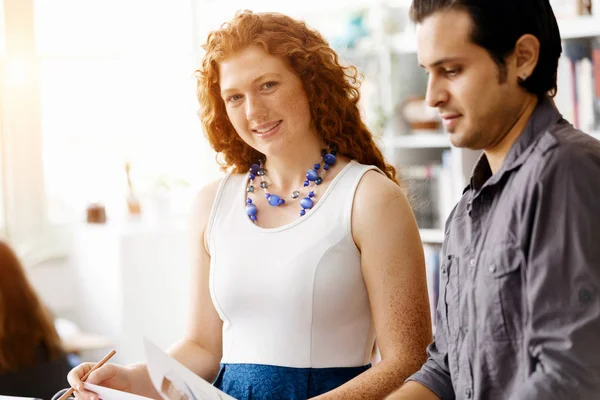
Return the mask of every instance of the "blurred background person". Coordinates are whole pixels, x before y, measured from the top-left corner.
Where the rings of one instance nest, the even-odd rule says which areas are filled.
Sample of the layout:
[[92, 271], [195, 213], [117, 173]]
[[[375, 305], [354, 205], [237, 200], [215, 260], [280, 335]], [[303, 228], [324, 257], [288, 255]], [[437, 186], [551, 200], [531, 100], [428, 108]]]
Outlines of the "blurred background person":
[[53, 319], [49, 311], [42, 303], [28, 280], [23, 266], [15, 253], [7, 243], [0, 241], [0, 395], [7, 395], [50, 399], [57, 391], [67, 385], [66, 376], [70, 368], [66, 353], [62, 350], [61, 341], [53, 323]]

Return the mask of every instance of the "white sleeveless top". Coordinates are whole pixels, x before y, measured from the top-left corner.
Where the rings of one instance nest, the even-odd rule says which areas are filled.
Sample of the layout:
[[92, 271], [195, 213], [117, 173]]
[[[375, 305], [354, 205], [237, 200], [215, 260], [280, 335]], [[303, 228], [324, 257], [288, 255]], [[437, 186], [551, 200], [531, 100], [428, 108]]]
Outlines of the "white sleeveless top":
[[352, 161], [339, 172], [313, 208], [304, 216], [282, 227], [266, 229], [253, 224], [245, 213], [247, 174], [228, 175], [219, 186], [207, 228], [207, 243], [211, 258], [210, 269], [210, 292], [213, 303], [223, 322], [223, 363], [263, 364], [290, 367], [354, 367], [369, 364], [375, 336], [368, 296], [361, 269], [360, 254], [351, 235], [351, 213], [355, 191], [363, 175], [369, 170], [381, 170]]

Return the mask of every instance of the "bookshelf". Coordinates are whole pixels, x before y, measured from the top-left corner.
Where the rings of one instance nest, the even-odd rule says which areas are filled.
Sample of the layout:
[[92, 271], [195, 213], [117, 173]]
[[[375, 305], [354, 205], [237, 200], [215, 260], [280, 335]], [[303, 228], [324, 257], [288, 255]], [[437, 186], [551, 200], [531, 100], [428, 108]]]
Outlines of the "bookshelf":
[[600, 140], [600, 0], [592, 3], [592, 15], [577, 16], [559, 19], [559, 28], [563, 42], [563, 52], [559, 61], [558, 78], [558, 91], [554, 101], [564, 117], [581, 130]]

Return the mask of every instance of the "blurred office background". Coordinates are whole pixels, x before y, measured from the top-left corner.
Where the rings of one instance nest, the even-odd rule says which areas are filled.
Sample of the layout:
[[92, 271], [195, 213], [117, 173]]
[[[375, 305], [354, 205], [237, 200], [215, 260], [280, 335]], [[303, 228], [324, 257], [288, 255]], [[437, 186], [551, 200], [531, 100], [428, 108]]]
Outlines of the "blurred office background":
[[[0, 236], [10, 242], [23, 260], [36, 289], [57, 318], [57, 324], [68, 346], [84, 359], [98, 359], [112, 346], [118, 349], [114, 361], [126, 363], [143, 360], [142, 335], [147, 336], [164, 348], [182, 336], [187, 308], [189, 264], [188, 216], [193, 196], [201, 186], [221, 176], [214, 154], [205, 140], [198, 120], [194, 73], [203, 54], [201, 46], [208, 33], [242, 9], [283, 12], [303, 20], [323, 33], [345, 62], [355, 64], [362, 74], [361, 105], [364, 117], [390, 162], [397, 166], [418, 220], [427, 258], [430, 298], [435, 302], [437, 272], [444, 220], [462, 191], [478, 153], [452, 148], [435, 112], [423, 104], [427, 79], [417, 62], [414, 28], [408, 18], [409, 0], [343, 0], [290, 2], [259, 0], [0, 0]], [[564, 42], [564, 57], [560, 60], [558, 106], [565, 116], [590, 134], [600, 137], [600, 3], [585, 0], [553, 0]]]

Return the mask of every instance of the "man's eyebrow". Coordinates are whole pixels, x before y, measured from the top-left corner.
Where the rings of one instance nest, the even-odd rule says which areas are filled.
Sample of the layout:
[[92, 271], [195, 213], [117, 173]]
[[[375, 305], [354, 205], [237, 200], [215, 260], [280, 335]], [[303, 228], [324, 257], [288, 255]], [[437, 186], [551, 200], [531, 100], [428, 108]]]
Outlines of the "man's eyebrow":
[[[277, 78], [281, 78], [281, 75], [277, 73], [264, 73], [259, 76], [252, 81], [252, 85], [262, 80], [266, 77], [270, 77], [271, 76]], [[221, 95], [225, 95], [228, 93], [237, 91], [237, 89], [235, 88], [227, 88], [221, 91]]]
[[[429, 65], [429, 68], [434, 68], [439, 66], [445, 64], [453, 62], [463, 61], [466, 59], [463, 57], [447, 57], [438, 60], [433, 63]], [[427, 67], [421, 64], [419, 65], [423, 68], [427, 68]]]

